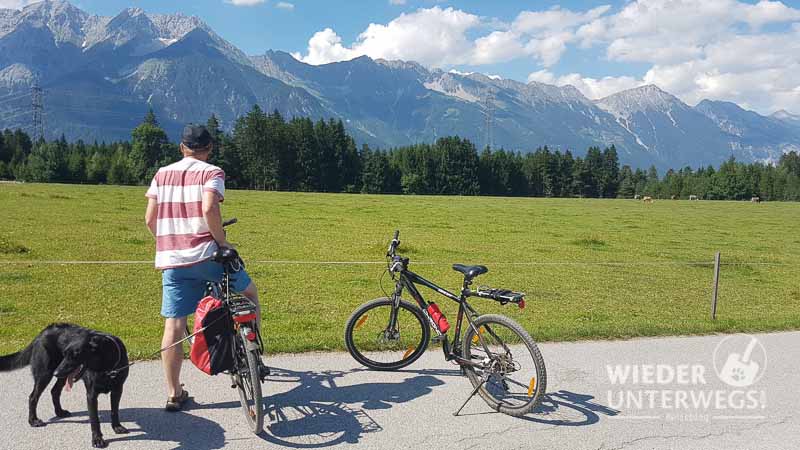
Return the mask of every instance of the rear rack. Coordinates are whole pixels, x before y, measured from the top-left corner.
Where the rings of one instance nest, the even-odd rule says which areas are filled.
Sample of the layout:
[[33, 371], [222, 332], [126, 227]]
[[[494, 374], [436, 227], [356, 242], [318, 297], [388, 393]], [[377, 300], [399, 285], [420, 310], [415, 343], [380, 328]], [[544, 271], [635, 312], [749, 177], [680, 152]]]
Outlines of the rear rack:
[[231, 311], [234, 316], [241, 315], [245, 315], [256, 311], [256, 307], [254, 303], [242, 295], [240, 294], [232, 294], [228, 300], [229, 307]]
[[525, 293], [512, 291], [507, 289], [491, 288], [487, 286], [480, 286], [474, 291], [470, 292], [470, 295], [485, 298], [492, 299], [497, 301], [504, 305], [507, 303], [512, 303], [519, 304], [520, 302], [524, 302]]

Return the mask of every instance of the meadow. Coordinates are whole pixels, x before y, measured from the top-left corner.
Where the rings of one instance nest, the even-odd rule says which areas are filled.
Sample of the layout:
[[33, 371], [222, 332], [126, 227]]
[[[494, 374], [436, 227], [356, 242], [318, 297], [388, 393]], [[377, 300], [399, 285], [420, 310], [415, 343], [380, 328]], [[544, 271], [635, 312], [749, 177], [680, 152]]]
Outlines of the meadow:
[[[260, 291], [264, 306], [266, 346], [271, 353], [343, 349], [343, 325], [354, 308], [366, 300], [384, 295], [378, 282], [385, 268], [383, 255], [393, 230], [401, 229], [400, 253], [411, 258], [411, 269], [443, 286], [457, 290], [461, 276], [450, 268], [451, 262], [486, 264], [491, 271], [477, 279], [478, 283], [528, 292], [525, 310], [475, 298], [472, 304], [482, 312], [502, 312], [520, 321], [539, 341], [624, 338], [645, 336], [800, 329], [800, 203], [699, 202], [659, 200], [651, 205], [629, 200], [411, 196], [228, 191], [222, 214], [241, 221], [230, 229], [230, 240], [237, 244]], [[160, 342], [160, 275], [151, 264], [155, 243], [143, 224], [144, 188], [0, 183], [0, 203], [5, 223], [0, 229], [0, 354], [22, 349], [47, 323], [66, 321], [111, 332], [124, 338], [133, 357], [144, 357], [157, 349]], [[709, 319], [714, 252], [723, 252], [717, 321]], [[66, 264], [62, 261], [123, 261], [127, 264]], [[445, 313], [454, 316], [455, 305], [442, 297], [438, 302]], [[386, 275], [382, 286], [390, 291], [392, 282]]]

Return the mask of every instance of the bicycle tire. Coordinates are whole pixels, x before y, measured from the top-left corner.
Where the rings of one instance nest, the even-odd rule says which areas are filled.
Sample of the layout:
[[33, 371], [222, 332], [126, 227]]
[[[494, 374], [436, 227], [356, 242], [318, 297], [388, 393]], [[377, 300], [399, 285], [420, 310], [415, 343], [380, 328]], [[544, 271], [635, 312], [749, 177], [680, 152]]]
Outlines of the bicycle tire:
[[356, 309], [348, 320], [345, 330], [345, 341], [346, 347], [351, 356], [362, 365], [374, 370], [386, 371], [397, 370], [411, 364], [419, 358], [427, 348], [430, 338], [430, 329], [426, 318], [416, 305], [400, 300], [399, 307], [411, 313], [419, 324], [421, 335], [420, 340], [413, 347], [408, 349], [398, 361], [386, 363], [373, 360], [366, 356], [356, 345], [353, 334], [360, 321], [363, 325], [363, 318], [367, 312], [380, 307], [393, 305], [393, 300], [384, 297], [369, 301]]
[[262, 389], [259, 371], [259, 360], [260, 358], [258, 350], [253, 349], [247, 350], [247, 340], [241, 329], [236, 337], [239, 349], [237, 353], [240, 363], [244, 363], [246, 372], [243, 377], [241, 368], [237, 373], [237, 388], [243, 413], [253, 434], [260, 434], [263, 430], [264, 413]]
[[[520, 417], [530, 412], [540, 404], [546, 392], [547, 376], [544, 360], [534, 340], [524, 328], [516, 322], [505, 316], [489, 314], [480, 316], [473, 322], [474, 328], [468, 326], [462, 340], [462, 357], [471, 358], [471, 348], [478, 345], [472, 340], [476, 335], [476, 331], [493, 324], [502, 326], [513, 332], [521, 341], [516, 345], [523, 344], [531, 356], [531, 360], [535, 366], [535, 387], [531, 393], [530, 388], [527, 393], [530, 400], [519, 406], [510, 406], [501, 399], [496, 398], [487, 388], [485, 384], [478, 390], [480, 395], [492, 409], [516, 417]], [[481, 384], [482, 380], [473, 366], [464, 365], [465, 372], [473, 387], [476, 388]], [[532, 379], [529, 384], [534, 384]]]

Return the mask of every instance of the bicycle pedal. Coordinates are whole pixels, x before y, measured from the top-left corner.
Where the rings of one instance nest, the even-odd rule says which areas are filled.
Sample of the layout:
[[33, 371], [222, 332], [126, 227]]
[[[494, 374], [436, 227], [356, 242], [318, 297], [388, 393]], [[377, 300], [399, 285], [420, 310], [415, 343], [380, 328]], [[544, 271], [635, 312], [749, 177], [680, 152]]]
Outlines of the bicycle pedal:
[[265, 381], [266, 377], [267, 377], [272, 374], [268, 366], [261, 366], [259, 369], [260, 373], [260, 377], [261, 381]]

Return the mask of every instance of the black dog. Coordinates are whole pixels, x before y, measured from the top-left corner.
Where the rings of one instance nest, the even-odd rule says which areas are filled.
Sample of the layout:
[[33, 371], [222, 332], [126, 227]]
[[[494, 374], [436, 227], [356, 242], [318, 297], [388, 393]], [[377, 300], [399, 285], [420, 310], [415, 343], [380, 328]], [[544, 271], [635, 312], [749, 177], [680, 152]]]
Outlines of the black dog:
[[113, 430], [118, 434], [127, 433], [127, 429], [121, 425], [119, 418], [119, 405], [123, 390], [123, 385], [128, 375], [128, 358], [126, 349], [123, 343], [118, 337], [70, 324], [52, 324], [44, 329], [27, 348], [17, 353], [0, 357], [0, 371], [10, 371], [30, 365], [35, 383], [29, 398], [29, 411], [28, 422], [33, 427], [40, 427], [46, 424], [36, 416], [38, 399], [54, 376], [58, 379], [51, 390], [56, 417], [67, 417], [71, 414], [61, 407], [60, 396], [65, 385], [71, 388], [72, 384], [82, 379], [86, 389], [89, 416], [92, 434], [92, 445], [96, 448], [105, 448], [107, 444], [102, 435], [98, 415], [98, 395], [102, 393], [110, 393], [111, 401], [111, 418]]

